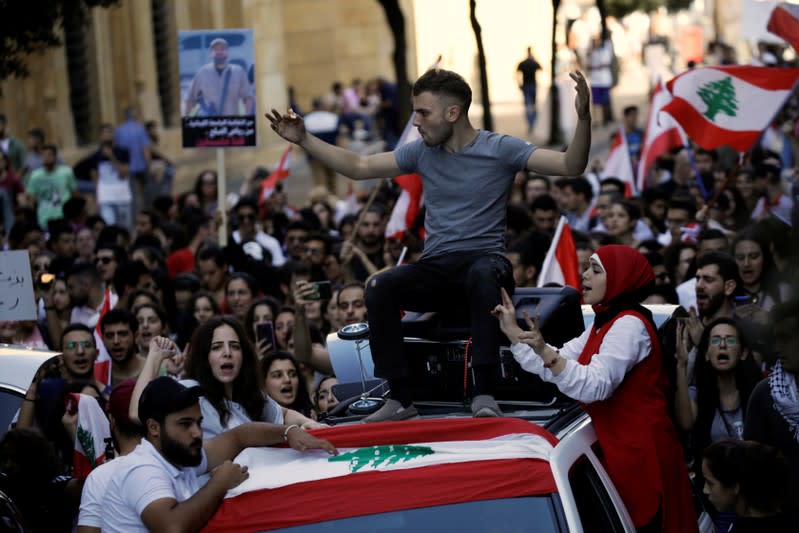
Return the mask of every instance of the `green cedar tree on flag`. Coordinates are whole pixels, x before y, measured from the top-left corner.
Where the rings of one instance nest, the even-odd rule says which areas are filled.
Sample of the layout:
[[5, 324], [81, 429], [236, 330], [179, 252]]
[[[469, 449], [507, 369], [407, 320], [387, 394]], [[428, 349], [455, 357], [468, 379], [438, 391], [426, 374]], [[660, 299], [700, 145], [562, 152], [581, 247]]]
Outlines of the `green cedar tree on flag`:
[[726, 144], [741, 152], [749, 150], [773, 119], [791, 94], [799, 78], [799, 68], [774, 68], [736, 65], [697, 68], [683, 73], [668, 82], [667, 88], [674, 98], [662, 109], [676, 120], [685, 131], [688, 137], [704, 149], [710, 150]]

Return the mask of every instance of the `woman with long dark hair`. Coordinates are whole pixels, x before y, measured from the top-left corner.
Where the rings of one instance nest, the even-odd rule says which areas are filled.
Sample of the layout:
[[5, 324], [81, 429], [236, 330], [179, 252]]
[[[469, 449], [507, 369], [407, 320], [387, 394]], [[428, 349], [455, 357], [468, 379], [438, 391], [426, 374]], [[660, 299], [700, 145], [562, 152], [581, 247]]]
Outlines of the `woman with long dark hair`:
[[264, 378], [264, 389], [269, 396], [284, 408], [294, 410], [306, 416], [311, 416], [313, 406], [306, 382], [300, 370], [299, 364], [291, 354], [282, 351], [268, 353], [261, 362], [261, 367]]
[[767, 311], [775, 305], [789, 300], [793, 294], [790, 285], [780, 280], [778, 271], [773, 259], [769, 240], [759, 231], [755, 228], [747, 228], [736, 236], [732, 247], [735, 260], [738, 266], [739, 274], [745, 294], [749, 296], [752, 304], [756, 305]]
[[[306, 428], [318, 427], [318, 423], [295, 411], [281, 407], [277, 402], [266, 397], [262, 391], [260, 375], [254, 347], [247, 337], [241, 323], [234, 316], [224, 315], [211, 318], [195, 331], [187, 351], [185, 385], [200, 385], [205, 393], [200, 399], [203, 435], [206, 440], [228, 429], [251, 421], [296, 424]], [[131, 402], [131, 418], [138, 419], [138, 399], [145, 386], [158, 375], [163, 361], [178, 357], [177, 348], [169, 339], [158, 337], [152, 341], [145, 365], [138, 379]]]
[[645, 258], [636, 249], [623, 245], [610, 245], [599, 248], [590, 258], [589, 267], [582, 275], [583, 301], [593, 306], [595, 317], [593, 324], [578, 337], [566, 343], [559, 350], [547, 344], [536, 324], [527, 317], [526, 322], [531, 331], [523, 331], [517, 324], [516, 312], [509, 295], [502, 290], [502, 303], [493, 310], [503, 331], [512, 343], [511, 352], [523, 369], [555, 384], [562, 393], [580, 402], [591, 417], [602, 452], [603, 463], [639, 531], [688, 532], [697, 531], [697, 524], [688, 477], [676, 431], [669, 416], [666, 396], [667, 382], [660, 345], [651, 313], [640, 304], [654, 283], [654, 272]]
[[[752, 391], [761, 378], [759, 371], [740, 327], [734, 319], [722, 317], [705, 326], [697, 351], [697, 359], [694, 369], [694, 386], [688, 387], [687, 365], [689, 340], [684, 323], [679, 323], [677, 331], [677, 383], [676, 412], [678, 423], [684, 431], [691, 431], [693, 450], [698, 456], [709, 444], [726, 439], [743, 439], [743, 427], [747, 404]], [[698, 470], [700, 461], [695, 463]]]

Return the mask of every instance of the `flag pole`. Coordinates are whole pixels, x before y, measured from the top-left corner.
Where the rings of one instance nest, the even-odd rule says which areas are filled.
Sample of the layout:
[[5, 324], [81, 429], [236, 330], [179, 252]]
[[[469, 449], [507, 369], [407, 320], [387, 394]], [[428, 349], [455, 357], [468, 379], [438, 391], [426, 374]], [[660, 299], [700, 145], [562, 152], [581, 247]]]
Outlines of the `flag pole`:
[[227, 224], [226, 201], [226, 180], [225, 157], [225, 152], [224, 148], [217, 148], [216, 152], [217, 172], [217, 213], [220, 217], [220, 222], [218, 230], [218, 236], [219, 246], [223, 248], [227, 245]]

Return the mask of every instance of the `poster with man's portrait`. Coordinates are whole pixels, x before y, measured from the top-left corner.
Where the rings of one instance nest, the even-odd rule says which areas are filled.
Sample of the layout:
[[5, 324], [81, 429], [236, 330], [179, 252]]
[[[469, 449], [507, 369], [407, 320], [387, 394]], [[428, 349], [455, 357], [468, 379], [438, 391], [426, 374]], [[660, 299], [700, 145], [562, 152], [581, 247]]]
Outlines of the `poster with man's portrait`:
[[181, 102], [183, 148], [230, 147], [256, 146], [255, 85], [253, 33], [251, 29], [225, 29], [218, 30], [179, 31], [179, 54]]

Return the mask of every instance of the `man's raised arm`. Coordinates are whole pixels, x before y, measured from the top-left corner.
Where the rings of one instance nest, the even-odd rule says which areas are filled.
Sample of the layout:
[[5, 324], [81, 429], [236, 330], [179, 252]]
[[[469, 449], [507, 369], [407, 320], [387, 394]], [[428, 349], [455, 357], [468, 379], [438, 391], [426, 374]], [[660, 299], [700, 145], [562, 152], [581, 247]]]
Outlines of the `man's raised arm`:
[[571, 78], [577, 83], [576, 90], [575, 105], [578, 117], [578, 122], [574, 135], [565, 152], [543, 149], [534, 150], [527, 162], [527, 169], [545, 175], [568, 176], [575, 176], [583, 173], [587, 165], [591, 140], [590, 91], [582, 73], [578, 71], [569, 74]]
[[275, 132], [288, 141], [297, 144], [325, 165], [342, 174], [356, 180], [398, 176], [401, 172], [396, 162], [393, 152], [387, 152], [366, 156], [329, 144], [307, 132], [302, 118], [291, 111], [282, 115], [273, 108], [272, 113], [265, 114]]

